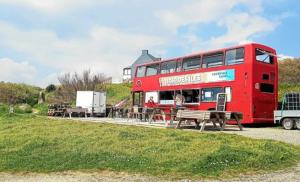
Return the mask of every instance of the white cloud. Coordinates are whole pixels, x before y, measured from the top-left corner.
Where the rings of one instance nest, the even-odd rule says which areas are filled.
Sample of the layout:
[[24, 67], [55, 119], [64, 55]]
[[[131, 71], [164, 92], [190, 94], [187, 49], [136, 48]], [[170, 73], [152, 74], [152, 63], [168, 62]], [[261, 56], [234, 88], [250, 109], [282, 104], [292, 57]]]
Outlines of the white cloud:
[[[24, 55], [31, 64], [38, 63], [56, 71], [40, 81], [35, 82], [43, 86], [45, 82], [50, 83], [56, 81], [58, 73], [81, 71], [84, 69], [90, 69], [95, 72], [102, 72], [109, 76], [120, 77], [122, 68], [131, 64], [139, 55], [141, 49], [150, 49], [154, 56], [164, 56], [170, 47], [182, 49], [187, 53], [194, 51], [211, 49], [219, 47], [223, 47], [229, 44], [236, 44], [248, 42], [252, 42], [256, 37], [268, 32], [272, 32], [288, 14], [285, 14], [281, 17], [272, 19], [264, 17], [262, 0], [228, 0], [224, 1], [214, 0], [188, 0], [183, 2], [178, 0], [174, 2], [170, 0], [162, 2], [159, 6], [154, 6], [146, 11], [141, 10], [143, 5], [138, 6], [137, 13], [139, 17], [146, 17], [144, 22], [132, 15], [132, 2], [144, 4], [140, 1], [133, 0], [128, 2], [122, 13], [114, 12], [114, 16], [119, 17], [112, 22], [101, 21], [102, 18], [109, 20], [110, 16], [104, 17], [99, 12], [99, 21], [87, 19], [84, 15], [81, 21], [85, 20], [95, 25], [90, 27], [86, 27], [85, 32], [80, 32], [80, 37], [73, 34], [68, 34], [68, 28], [62, 27], [63, 34], [67, 34], [66, 38], [62, 38], [58, 33], [51, 29], [35, 28], [31, 27], [14, 25], [10, 22], [0, 22], [0, 45], [19, 55]], [[55, 16], [58, 14], [64, 24], [69, 19], [64, 16], [68, 10], [82, 10], [86, 7], [97, 6], [88, 10], [100, 10], [99, 5], [118, 2], [115, 0], [40, 0], [0, 0], [0, 5], [10, 5], [23, 8], [29, 8], [41, 12], [48, 13], [44, 16]], [[198, 33], [204, 24], [212, 24], [225, 31], [221, 34], [214, 36], [200, 37]], [[183, 32], [177, 31], [182, 27], [188, 28], [188, 32]], [[78, 11], [76, 15], [79, 17], [82, 12]], [[77, 26], [82, 26], [79, 21]], [[106, 22], [109, 26], [102, 24]], [[90, 14], [97, 14], [96, 11]], [[172, 6], [167, 4], [172, 2]], [[237, 10], [240, 5], [241, 9]], [[142, 31], [145, 29], [149, 31]]]
[[11, 59], [7, 58], [0, 58], [0, 81], [13, 82], [21, 82], [34, 83], [37, 73], [36, 69], [27, 62], [17, 62]]
[[[271, 32], [279, 25], [283, 18], [266, 19], [262, 14], [263, 10], [262, 1], [260, 0], [255, 1], [243, 0], [231, 0], [225, 1], [197, 0], [176, 9], [159, 11], [157, 16], [165, 26], [170, 28], [175, 35], [180, 34], [176, 31], [181, 27], [185, 27], [189, 30], [183, 37], [183, 43], [189, 46], [185, 47], [189, 50], [195, 51], [200, 49], [204, 50], [223, 47], [228, 45], [244, 43], [245, 42], [252, 42], [254, 38], [259, 36], [267, 32]], [[226, 32], [222, 35], [210, 37], [198, 37], [197, 32], [202, 28], [200, 26], [209, 23], [216, 24], [219, 28], [225, 28]], [[243, 12], [234, 10], [239, 6], [243, 6], [245, 10]]]
[[225, 44], [239, 43], [244, 42], [252, 42], [251, 38], [253, 37], [251, 36], [257, 36], [262, 33], [271, 32], [275, 29], [279, 22], [269, 20], [263, 17], [255, 15], [252, 15], [248, 13], [236, 13], [228, 16], [222, 20], [217, 23], [221, 26], [225, 26], [227, 30], [227, 33], [221, 36], [214, 38], [210, 39], [211, 44], [217, 46], [221, 46]]
[[216, 0], [199, 0], [195, 1], [189, 1], [192, 3], [186, 3], [182, 6], [180, 6], [176, 9], [168, 10], [162, 10], [157, 12], [156, 14], [161, 20], [165, 25], [165, 26], [170, 28], [171, 30], [175, 30], [182, 26], [185, 26], [190, 24], [194, 24], [214, 22], [225, 16], [232, 11], [233, 8], [238, 5], [243, 4], [248, 7], [250, 7], [252, 12], [257, 12], [261, 11], [261, 5], [260, 0], [257, 0], [256, 2], [244, 0], [229, 0], [220, 2]]
[[279, 54], [277, 55], [279, 60], [292, 59], [294, 59], [296, 57], [283, 54]]
[[101, 4], [110, 3], [114, 2], [114, 0], [102, 0], [98, 1], [92, 0], [0, 0], [0, 4], [4, 4], [18, 6], [29, 8], [42, 12], [51, 13], [56, 12], [63, 12], [63, 11], [75, 8], [80, 8], [90, 6], [97, 4], [97, 5]]
[[90, 69], [95, 72], [99, 72], [104, 73], [109, 76], [121, 76], [123, 67], [130, 65], [137, 57], [140, 53], [139, 50], [144, 49], [153, 49], [161, 46], [165, 43], [163, 39], [159, 37], [140, 34], [127, 33], [113, 28], [98, 26], [94, 26], [88, 35], [82, 38], [64, 39], [59, 38], [55, 33], [47, 30], [35, 30], [25, 31], [0, 21], [0, 37], [2, 37], [0, 44], [18, 52], [41, 64], [45, 65], [56, 70], [59, 72], [66, 72], [81, 71], [84, 69]]

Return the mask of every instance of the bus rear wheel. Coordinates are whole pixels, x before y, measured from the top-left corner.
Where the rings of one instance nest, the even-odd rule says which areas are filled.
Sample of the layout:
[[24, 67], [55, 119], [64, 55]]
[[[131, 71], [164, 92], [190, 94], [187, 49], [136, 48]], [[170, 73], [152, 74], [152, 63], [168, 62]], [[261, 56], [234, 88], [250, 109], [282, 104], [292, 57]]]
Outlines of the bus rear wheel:
[[294, 125], [294, 123], [293, 119], [289, 118], [284, 118], [282, 122], [282, 127], [283, 125], [284, 129], [289, 130], [293, 129]]
[[300, 129], [300, 118], [296, 118], [298, 119], [295, 119], [295, 127], [298, 129]]

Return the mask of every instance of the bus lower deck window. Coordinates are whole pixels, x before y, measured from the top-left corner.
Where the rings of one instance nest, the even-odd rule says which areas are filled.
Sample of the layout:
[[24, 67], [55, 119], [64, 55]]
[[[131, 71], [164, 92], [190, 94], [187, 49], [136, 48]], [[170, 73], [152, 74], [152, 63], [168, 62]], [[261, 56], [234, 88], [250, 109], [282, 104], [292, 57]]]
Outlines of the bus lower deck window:
[[185, 103], [199, 103], [199, 89], [194, 89], [190, 90], [182, 90], [182, 95], [183, 95], [185, 99]]
[[201, 91], [201, 101], [206, 102], [215, 102], [217, 97], [218, 92], [219, 93], [222, 93], [223, 91], [224, 90], [220, 87], [216, 87], [214, 88], [203, 88]]
[[166, 104], [173, 105], [174, 103], [174, 93], [176, 92], [172, 91], [161, 91], [160, 93], [159, 91], [159, 96], [160, 104]]
[[260, 90], [261, 92], [270, 93], [274, 93], [274, 85], [270, 84], [262, 83], [260, 85]]

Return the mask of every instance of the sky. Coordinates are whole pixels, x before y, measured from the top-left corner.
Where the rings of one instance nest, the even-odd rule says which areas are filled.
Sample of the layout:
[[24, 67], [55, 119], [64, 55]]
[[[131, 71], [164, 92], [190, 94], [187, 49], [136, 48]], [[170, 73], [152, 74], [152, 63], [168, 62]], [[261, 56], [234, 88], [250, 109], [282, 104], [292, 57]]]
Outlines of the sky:
[[300, 57], [300, 0], [184, 0], [151, 0], [31, 0], [0, 0], [0, 81], [25, 83], [44, 87], [51, 83], [58, 84], [57, 77], [65, 73], [90, 69], [94, 73], [103, 73], [108, 76], [112, 76], [115, 81], [122, 77], [122, 68], [129, 66], [137, 59], [143, 49], [147, 49], [154, 57], [169, 58], [176, 57], [198, 52], [251, 42], [257, 42], [275, 48], [281, 57]]

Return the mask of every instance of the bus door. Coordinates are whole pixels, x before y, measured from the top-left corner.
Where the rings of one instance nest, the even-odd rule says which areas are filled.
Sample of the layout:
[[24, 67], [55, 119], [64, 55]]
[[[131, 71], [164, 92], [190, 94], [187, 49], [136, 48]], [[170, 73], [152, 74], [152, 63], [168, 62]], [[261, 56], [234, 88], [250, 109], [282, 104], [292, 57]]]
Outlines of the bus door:
[[144, 93], [141, 91], [135, 91], [137, 92], [132, 92], [132, 105], [134, 106], [138, 106], [142, 107], [144, 103]]

